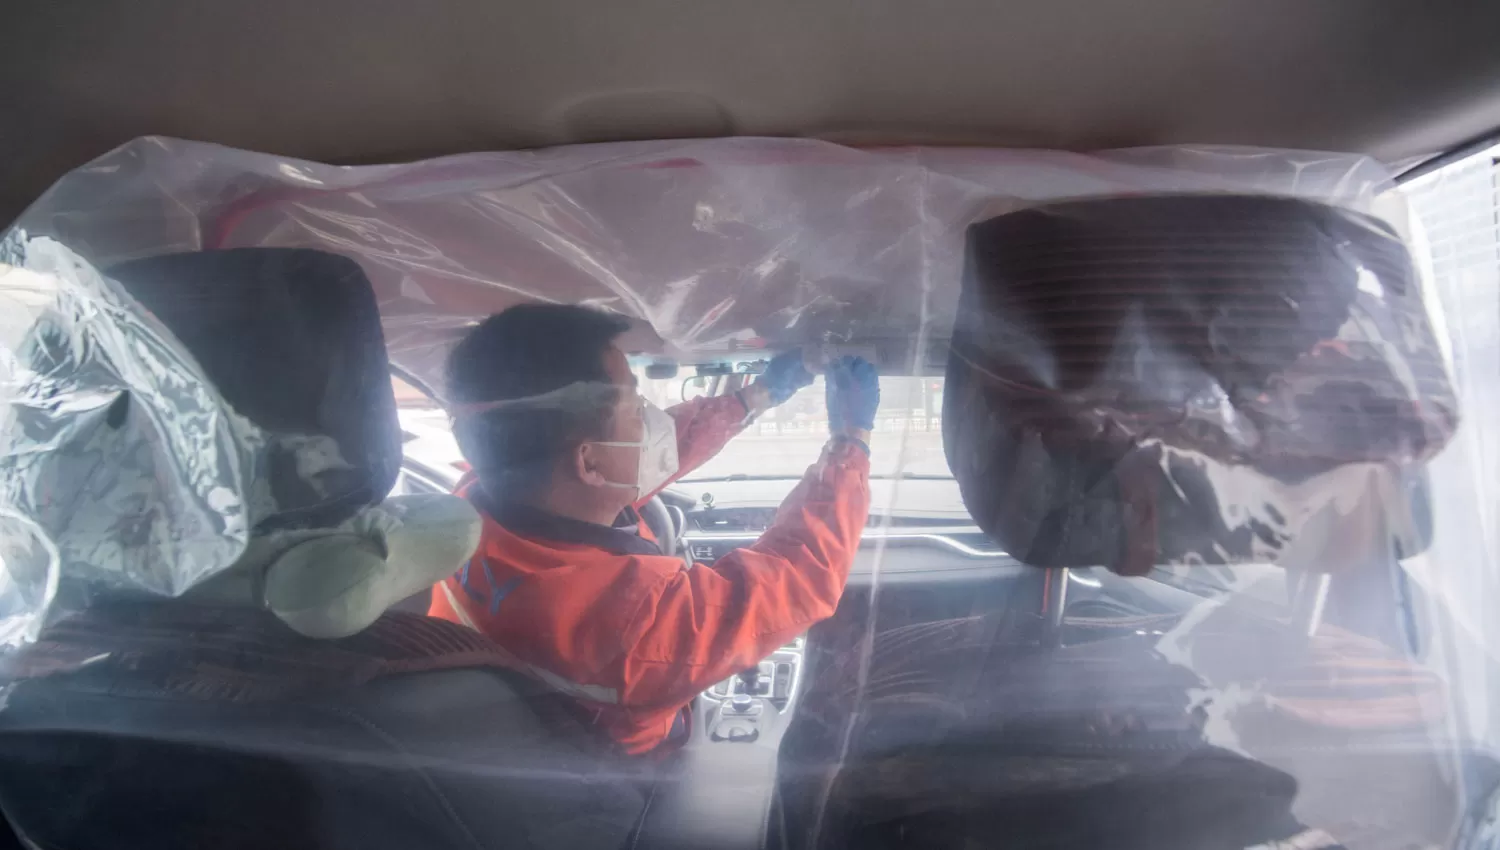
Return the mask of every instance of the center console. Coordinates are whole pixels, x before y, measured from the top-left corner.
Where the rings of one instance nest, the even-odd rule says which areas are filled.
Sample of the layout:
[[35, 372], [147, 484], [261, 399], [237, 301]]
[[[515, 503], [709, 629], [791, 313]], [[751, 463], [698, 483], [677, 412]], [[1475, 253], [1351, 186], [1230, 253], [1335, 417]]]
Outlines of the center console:
[[723, 850], [762, 850], [767, 844], [767, 832], [777, 786], [779, 746], [796, 705], [803, 663], [804, 638], [800, 637], [775, 652], [757, 666], [714, 686], [699, 697], [694, 706], [692, 735], [659, 780], [642, 826], [638, 846], [644, 850], [714, 847]]
[[783, 713], [789, 709], [800, 682], [804, 638], [799, 637], [757, 665], [713, 687], [703, 695], [704, 701], [717, 708], [718, 723], [709, 730], [711, 740], [745, 742], [747, 737], [758, 734], [758, 718], [767, 708]]

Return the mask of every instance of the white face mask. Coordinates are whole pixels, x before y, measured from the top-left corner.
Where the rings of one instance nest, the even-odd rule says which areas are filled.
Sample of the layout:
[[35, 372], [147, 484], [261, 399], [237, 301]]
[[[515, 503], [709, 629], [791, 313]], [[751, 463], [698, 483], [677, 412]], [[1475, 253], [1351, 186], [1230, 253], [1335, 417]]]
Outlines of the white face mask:
[[593, 445], [612, 447], [634, 447], [639, 449], [639, 460], [635, 482], [605, 482], [608, 486], [633, 489], [635, 502], [657, 491], [678, 471], [677, 436], [675, 422], [669, 414], [649, 402], [644, 402], [642, 411], [644, 428], [642, 441], [593, 441]]

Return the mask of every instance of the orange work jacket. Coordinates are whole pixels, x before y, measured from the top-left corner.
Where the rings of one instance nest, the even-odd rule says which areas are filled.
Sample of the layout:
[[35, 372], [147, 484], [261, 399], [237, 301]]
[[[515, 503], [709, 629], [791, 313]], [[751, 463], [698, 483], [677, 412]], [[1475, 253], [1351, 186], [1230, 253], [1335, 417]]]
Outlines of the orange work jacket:
[[[662, 555], [655, 544], [636, 533], [559, 516], [527, 506], [493, 502], [477, 483], [460, 486], [485, 518], [480, 544], [473, 558], [460, 571], [434, 588], [430, 614], [473, 627], [495, 640], [524, 670], [593, 709], [600, 727], [632, 754], [652, 750], [667, 738], [680, 711], [703, 690], [758, 661], [835, 610], [866, 523], [869, 504], [868, 451], [856, 442], [832, 441], [780, 507], [773, 523], [757, 541], [710, 564], [687, 565], [681, 557]], [[713, 456], [745, 424], [747, 411], [737, 396], [695, 400], [671, 409], [679, 439], [680, 477]]]

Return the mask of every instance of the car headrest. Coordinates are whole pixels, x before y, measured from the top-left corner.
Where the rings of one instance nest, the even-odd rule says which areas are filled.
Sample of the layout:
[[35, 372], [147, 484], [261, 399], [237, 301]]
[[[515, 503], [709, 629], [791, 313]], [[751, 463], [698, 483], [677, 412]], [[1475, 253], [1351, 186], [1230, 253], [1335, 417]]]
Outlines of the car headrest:
[[227, 404], [263, 433], [267, 441], [256, 477], [264, 481], [252, 531], [333, 526], [383, 499], [395, 483], [402, 456], [402, 443], [383, 335], [374, 294], [358, 262], [338, 255], [306, 249], [249, 248], [158, 256], [117, 265], [106, 272], [184, 344]]
[[476, 546], [481, 519], [462, 498], [440, 495], [386, 499], [399, 471], [403, 447], [374, 293], [357, 263], [319, 251], [256, 248], [162, 256], [121, 264], [105, 277], [55, 241], [40, 238], [16, 243], [5, 283], [7, 345], [15, 352], [0, 462], [0, 548], [10, 583], [0, 588], [0, 638], [30, 633], [65, 611], [119, 596], [192, 596], [210, 604], [266, 606], [299, 633], [334, 638], [362, 630], [396, 602], [454, 571]]
[[391, 605], [449, 575], [477, 546], [480, 520], [470, 504], [451, 496], [411, 496], [384, 501], [399, 474], [402, 446], [388, 361], [373, 291], [357, 262], [313, 250], [242, 249], [155, 257], [114, 267], [109, 274], [184, 345], [232, 412], [248, 421], [258, 436], [254, 465], [248, 480], [254, 517], [246, 549], [232, 569], [196, 592], [217, 601], [265, 606], [296, 631], [315, 638], [341, 638], [366, 628]]
[[1040, 566], [1106, 566], [1133, 575], [1159, 564], [1277, 562], [1293, 556], [1310, 568], [1330, 567], [1327, 545], [1297, 551], [1298, 537], [1332, 541], [1340, 524], [1355, 520], [1406, 556], [1427, 546], [1421, 506], [1412, 503], [1423, 482], [1419, 466], [1444, 446], [1458, 425], [1457, 404], [1406, 248], [1390, 228], [1368, 216], [1301, 200], [1262, 196], [1192, 195], [1123, 197], [1066, 202], [1008, 214], [974, 225], [969, 231], [962, 293], [948, 367], [943, 422], [948, 458], [973, 518], [1017, 559]]

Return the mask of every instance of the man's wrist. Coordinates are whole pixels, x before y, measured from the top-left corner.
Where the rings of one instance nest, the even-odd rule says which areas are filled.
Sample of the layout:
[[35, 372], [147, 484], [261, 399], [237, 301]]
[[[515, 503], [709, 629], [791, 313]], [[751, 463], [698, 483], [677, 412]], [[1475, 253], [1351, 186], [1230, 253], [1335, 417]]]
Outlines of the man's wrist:
[[857, 445], [866, 455], [870, 455], [870, 446], [871, 434], [870, 430], [849, 427], [837, 430], [832, 436], [833, 442], [849, 442]]
[[867, 429], [850, 426], [838, 429], [833, 436], [840, 437], [847, 437], [868, 444], [871, 438], [871, 431]]
[[753, 417], [773, 407], [770, 393], [765, 387], [758, 383], [753, 383], [740, 390], [740, 398], [746, 408], [747, 416]]

